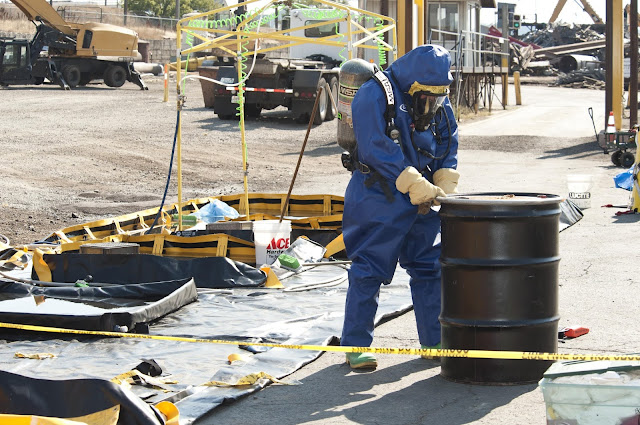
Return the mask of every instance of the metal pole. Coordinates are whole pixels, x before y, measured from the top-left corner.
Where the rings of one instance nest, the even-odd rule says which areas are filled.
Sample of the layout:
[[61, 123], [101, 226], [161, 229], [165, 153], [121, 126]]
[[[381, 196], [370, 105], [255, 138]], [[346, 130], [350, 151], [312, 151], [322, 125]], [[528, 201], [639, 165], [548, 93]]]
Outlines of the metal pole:
[[418, 28], [417, 39], [417, 45], [421, 45], [425, 44], [425, 35], [426, 31], [425, 26], [425, 0], [415, 0], [415, 4], [417, 5], [417, 12], [418, 16], [417, 23]]
[[179, 20], [180, 18], [180, 0], [176, 0], [176, 19]]
[[[125, 27], [127, 24], [128, 6], [128, 0], [124, 0], [124, 15], [123, 20]], [[105, 4], [106, 2], [106, 0], [105, 0]]]
[[405, 51], [403, 54], [408, 52], [413, 49], [413, 32], [414, 34], [413, 25], [413, 4], [412, 0], [405, 0], [405, 4], [404, 6], [406, 10], [405, 33]]
[[[382, 0], [380, 6], [380, 14], [384, 16], [389, 16], [388, 11], [389, 13], [389, 0]], [[388, 43], [389, 43], [389, 34], [390, 33], [386, 32], [383, 35], [383, 40]], [[389, 57], [388, 52], [385, 51], [384, 54], [386, 59], [387, 65], [385, 66], [388, 66], [389, 62]]]
[[509, 47], [509, 23], [508, 14], [509, 12], [507, 3], [503, 3], [501, 12], [502, 22], [502, 36], [504, 40], [502, 48], [503, 53], [501, 61], [502, 93], [502, 101], [503, 109], [506, 109], [508, 102], [508, 69]]
[[612, 71], [612, 109], [614, 113], [616, 130], [619, 131], [622, 126], [623, 96], [624, 94], [624, 78], [623, 67], [624, 63], [623, 14], [623, 9], [622, 0], [612, 0], [609, 2], [613, 3], [612, 43], [612, 54], [613, 66], [606, 71]]
[[610, 72], [613, 68], [613, 60], [612, 47], [613, 43], [612, 39], [613, 27], [613, 2], [610, 0], [606, 2], [605, 36], [605, 67], [606, 71], [605, 78], [605, 100], [604, 123], [603, 128], [607, 128], [609, 113], [612, 109], [612, 72]]
[[637, 123], [638, 105], [638, 29], [637, 25], [638, 7], [637, 0], [631, 0], [630, 5], [630, 24], [629, 28], [630, 40], [630, 77], [629, 92], [630, 114], [630, 121], [629, 128], [631, 129]]

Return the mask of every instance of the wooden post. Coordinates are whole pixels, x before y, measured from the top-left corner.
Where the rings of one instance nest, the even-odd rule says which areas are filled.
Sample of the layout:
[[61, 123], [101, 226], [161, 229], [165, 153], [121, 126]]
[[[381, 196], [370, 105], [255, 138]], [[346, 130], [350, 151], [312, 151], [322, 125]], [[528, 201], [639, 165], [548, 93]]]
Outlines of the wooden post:
[[630, 121], [629, 128], [631, 129], [637, 123], [638, 105], [638, 29], [637, 25], [638, 7], [637, 0], [631, 0], [630, 7], [630, 23], [629, 27], [630, 41], [630, 74], [629, 95]]

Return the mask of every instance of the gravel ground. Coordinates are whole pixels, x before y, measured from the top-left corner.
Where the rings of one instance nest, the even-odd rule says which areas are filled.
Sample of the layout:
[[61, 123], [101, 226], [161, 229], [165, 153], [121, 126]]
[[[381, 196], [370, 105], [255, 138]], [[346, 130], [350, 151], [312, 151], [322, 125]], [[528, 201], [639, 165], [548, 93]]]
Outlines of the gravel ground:
[[[0, 231], [14, 243], [30, 243], [66, 226], [158, 206], [162, 198], [169, 166], [176, 123], [175, 80], [171, 81], [170, 102], [163, 103], [163, 80], [157, 77], [144, 79], [151, 89], [144, 91], [129, 83], [119, 89], [111, 89], [99, 83], [65, 92], [56, 86], [18, 86], [1, 89], [3, 101], [0, 107], [0, 147], [4, 153], [0, 186]], [[187, 80], [187, 99], [182, 116], [183, 199], [243, 192], [243, 183], [241, 138], [237, 122], [219, 120], [210, 109], [205, 108], [199, 81]], [[308, 125], [295, 124], [285, 110], [265, 111], [261, 119], [246, 122], [246, 142], [248, 147], [249, 191], [256, 192], [287, 193]], [[333, 176], [344, 171], [339, 162], [340, 149], [336, 142], [337, 120], [313, 128], [309, 136], [304, 159], [297, 178], [294, 193], [318, 193], [304, 191], [310, 181], [331, 181]], [[175, 164], [166, 202], [177, 201], [177, 181]]]

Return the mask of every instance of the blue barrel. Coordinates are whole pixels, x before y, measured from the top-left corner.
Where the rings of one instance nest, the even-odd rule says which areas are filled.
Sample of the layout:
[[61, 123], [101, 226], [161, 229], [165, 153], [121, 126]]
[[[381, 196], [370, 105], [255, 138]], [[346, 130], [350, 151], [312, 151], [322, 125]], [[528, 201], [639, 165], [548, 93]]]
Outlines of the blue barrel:
[[[442, 224], [442, 306], [440, 318], [442, 329], [442, 347], [450, 349], [537, 352], [557, 352], [558, 310], [559, 224], [561, 198], [556, 195], [529, 193], [481, 193], [450, 196], [442, 199], [440, 213]], [[441, 361], [441, 377], [457, 382], [483, 384], [514, 384], [538, 382], [552, 361], [457, 358], [443, 357]]]

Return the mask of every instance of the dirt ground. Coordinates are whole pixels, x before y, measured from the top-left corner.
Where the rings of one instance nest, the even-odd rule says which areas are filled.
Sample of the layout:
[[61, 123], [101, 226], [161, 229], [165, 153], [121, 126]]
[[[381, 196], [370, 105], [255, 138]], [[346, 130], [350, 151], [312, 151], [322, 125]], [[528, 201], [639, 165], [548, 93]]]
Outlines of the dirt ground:
[[[129, 83], [119, 89], [111, 89], [99, 83], [65, 92], [56, 86], [13, 86], [0, 90], [3, 101], [0, 107], [0, 146], [3, 152], [0, 192], [0, 231], [14, 243], [29, 243], [48, 236], [51, 232], [70, 225], [158, 206], [161, 202], [169, 167], [176, 124], [175, 80], [171, 81], [170, 102], [163, 103], [163, 79], [153, 77], [144, 79], [151, 89], [144, 91]], [[243, 181], [241, 139], [237, 121], [220, 121], [210, 109], [205, 108], [199, 81], [187, 80], [187, 100], [182, 115], [182, 174], [183, 199], [243, 192]], [[283, 111], [265, 111], [260, 119], [246, 122], [249, 174], [249, 191], [284, 193], [288, 190], [308, 125], [297, 124]], [[312, 128], [307, 145], [305, 158], [296, 181], [294, 193], [302, 193], [309, 178], [331, 181], [333, 174], [347, 172], [340, 166], [336, 121]], [[166, 202], [175, 202], [177, 198], [176, 164], [174, 168]]]
[[[14, 244], [30, 243], [46, 237], [54, 231], [72, 225], [158, 206], [161, 202], [169, 167], [176, 124], [175, 79], [171, 80], [169, 102], [163, 102], [163, 80], [158, 77], [146, 77], [149, 91], [142, 91], [129, 82], [119, 89], [108, 88], [99, 83], [65, 92], [56, 86], [14, 86], [0, 89], [3, 101], [0, 105], [0, 147], [3, 153], [0, 186], [0, 232]], [[182, 176], [183, 200], [200, 197], [243, 192], [241, 137], [237, 122], [219, 120], [211, 109], [205, 108], [199, 81], [186, 80], [187, 99], [182, 116]], [[253, 192], [287, 193], [308, 126], [295, 123], [285, 109], [272, 111], [263, 111], [261, 118], [246, 122], [246, 134], [249, 190]], [[293, 193], [331, 193], [342, 195], [349, 174], [341, 167], [339, 156], [341, 151], [336, 142], [337, 119], [311, 130]], [[530, 136], [526, 144], [513, 142], [512, 138], [468, 137], [460, 140], [460, 149], [515, 151], [544, 151], [550, 141]], [[166, 202], [177, 201], [177, 169], [175, 162]], [[486, 112], [477, 115], [465, 115], [462, 121], [487, 118]], [[558, 145], [576, 146], [572, 138], [553, 141]]]

